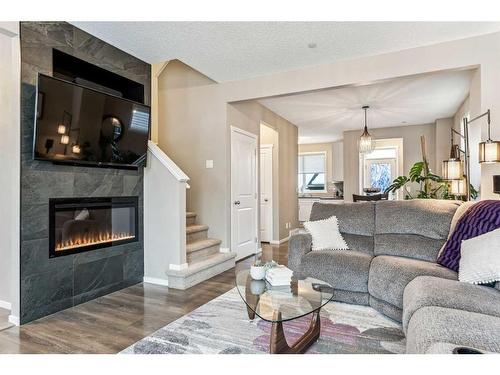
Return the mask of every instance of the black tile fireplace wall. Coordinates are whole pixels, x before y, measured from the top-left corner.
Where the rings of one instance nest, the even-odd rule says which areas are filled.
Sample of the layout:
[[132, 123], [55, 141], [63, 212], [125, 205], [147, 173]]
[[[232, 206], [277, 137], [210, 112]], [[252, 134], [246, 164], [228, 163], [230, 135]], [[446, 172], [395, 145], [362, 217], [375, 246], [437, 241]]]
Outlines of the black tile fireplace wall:
[[[145, 104], [150, 103], [150, 65], [112, 46], [65, 22], [22, 22], [21, 27], [21, 74], [22, 78], [21, 97], [21, 231], [21, 323], [25, 323], [142, 281], [143, 272], [143, 171], [92, 168], [62, 165], [32, 160], [32, 149], [35, 107], [35, 86], [38, 72], [52, 75], [52, 49], [54, 48], [145, 85]], [[139, 242], [72, 255], [49, 259], [48, 227], [49, 207], [49, 198], [76, 197], [102, 197], [107, 196], [139, 196]]]

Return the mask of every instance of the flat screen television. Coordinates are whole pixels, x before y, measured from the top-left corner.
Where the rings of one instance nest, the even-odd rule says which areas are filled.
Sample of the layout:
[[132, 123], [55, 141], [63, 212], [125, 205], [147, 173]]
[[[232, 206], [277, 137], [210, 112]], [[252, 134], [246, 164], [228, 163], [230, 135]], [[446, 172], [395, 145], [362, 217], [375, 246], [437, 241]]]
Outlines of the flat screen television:
[[150, 107], [100, 91], [45, 75], [39, 73], [37, 88], [34, 145], [34, 160], [47, 160], [59, 163], [79, 164], [93, 166], [125, 168], [136, 168], [145, 164], [150, 124]]

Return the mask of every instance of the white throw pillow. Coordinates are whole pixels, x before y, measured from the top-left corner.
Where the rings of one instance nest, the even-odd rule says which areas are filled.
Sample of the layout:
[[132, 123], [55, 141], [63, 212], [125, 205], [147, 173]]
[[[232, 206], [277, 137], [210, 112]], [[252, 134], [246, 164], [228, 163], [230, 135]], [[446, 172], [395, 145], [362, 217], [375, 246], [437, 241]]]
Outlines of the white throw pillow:
[[461, 246], [461, 256], [459, 266], [459, 281], [477, 284], [482, 284], [500, 281], [500, 228], [470, 239], [462, 241]]
[[337, 216], [331, 216], [330, 218], [322, 220], [304, 222], [304, 228], [312, 235], [312, 250], [316, 251], [319, 250], [348, 250], [349, 248], [339, 230]]

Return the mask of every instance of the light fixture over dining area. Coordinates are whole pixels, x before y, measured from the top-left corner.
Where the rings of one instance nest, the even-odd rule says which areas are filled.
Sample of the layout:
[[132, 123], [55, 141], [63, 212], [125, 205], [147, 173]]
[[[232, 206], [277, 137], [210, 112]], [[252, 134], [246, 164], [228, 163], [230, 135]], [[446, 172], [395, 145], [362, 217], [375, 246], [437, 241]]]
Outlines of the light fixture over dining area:
[[362, 153], [370, 153], [374, 150], [375, 146], [375, 144], [374, 140], [368, 131], [367, 126], [367, 111], [369, 107], [370, 106], [366, 105], [361, 108], [364, 110], [364, 130], [359, 140], [359, 152]]

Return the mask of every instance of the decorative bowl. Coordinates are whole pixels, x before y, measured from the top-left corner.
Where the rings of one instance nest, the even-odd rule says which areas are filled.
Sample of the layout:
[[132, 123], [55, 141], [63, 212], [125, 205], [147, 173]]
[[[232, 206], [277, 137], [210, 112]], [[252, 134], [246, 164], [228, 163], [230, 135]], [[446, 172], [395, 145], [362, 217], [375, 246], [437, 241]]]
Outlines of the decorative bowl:
[[250, 274], [253, 280], [263, 280], [265, 277], [267, 268], [263, 266], [251, 266], [250, 270]]

